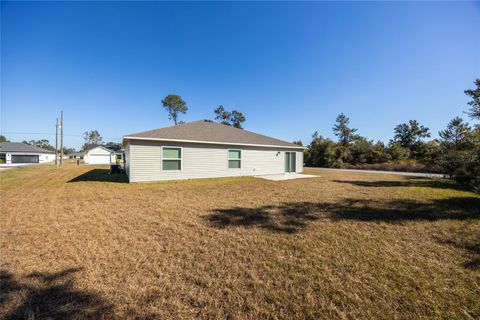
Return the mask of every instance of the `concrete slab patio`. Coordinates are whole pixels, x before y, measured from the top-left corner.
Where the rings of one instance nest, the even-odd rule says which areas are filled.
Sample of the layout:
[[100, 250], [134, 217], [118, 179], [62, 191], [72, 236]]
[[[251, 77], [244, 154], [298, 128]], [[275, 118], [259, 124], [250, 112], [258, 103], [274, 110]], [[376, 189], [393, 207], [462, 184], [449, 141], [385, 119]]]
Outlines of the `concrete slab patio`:
[[277, 181], [290, 180], [307, 178], [311, 178], [320, 177], [317, 175], [313, 175], [294, 173], [286, 173], [284, 174], [277, 174], [263, 175], [257, 176], [255, 177], [273, 181]]

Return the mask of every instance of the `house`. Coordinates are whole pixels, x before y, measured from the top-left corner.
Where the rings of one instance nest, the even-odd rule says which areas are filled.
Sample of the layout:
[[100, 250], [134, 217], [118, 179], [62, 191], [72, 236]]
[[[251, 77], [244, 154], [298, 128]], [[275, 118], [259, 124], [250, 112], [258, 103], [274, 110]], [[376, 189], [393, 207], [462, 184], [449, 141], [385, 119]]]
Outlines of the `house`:
[[114, 164], [118, 164], [123, 163], [124, 151], [122, 148], [121, 150], [115, 151], [112, 150], [111, 159], [111, 163]]
[[82, 152], [74, 152], [76, 153], [72, 153], [68, 155], [70, 159], [83, 159], [84, 155], [84, 153]]
[[55, 161], [55, 151], [48, 150], [37, 147], [23, 143], [9, 142], [0, 142], [0, 163], [13, 164], [41, 163], [50, 162]]
[[93, 146], [92, 148], [84, 152], [82, 157], [80, 159], [83, 157], [84, 163], [88, 164], [97, 165], [107, 164], [108, 165], [112, 164], [116, 164], [123, 159], [123, 150], [119, 149], [117, 150], [113, 150], [103, 146]]
[[84, 163], [88, 164], [97, 165], [104, 165], [102, 164], [110, 165], [111, 163], [111, 159], [112, 151], [109, 149], [105, 147], [101, 146], [95, 146], [84, 152], [83, 160], [84, 158]]
[[303, 172], [303, 153], [304, 147], [291, 143], [255, 133], [206, 120], [202, 120], [124, 136], [123, 142], [125, 151], [125, 169], [130, 182], [140, 182], [166, 180], [221, 177], [242, 176], [248, 176], [297, 172]]

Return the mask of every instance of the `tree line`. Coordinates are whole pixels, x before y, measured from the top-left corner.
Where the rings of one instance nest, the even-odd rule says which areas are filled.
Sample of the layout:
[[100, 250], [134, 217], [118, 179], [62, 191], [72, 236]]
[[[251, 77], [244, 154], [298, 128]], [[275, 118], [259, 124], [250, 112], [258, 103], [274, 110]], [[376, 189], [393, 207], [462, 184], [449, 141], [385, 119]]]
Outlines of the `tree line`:
[[[304, 159], [306, 166], [341, 168], [350, 168], [354, 167], [376, 169], [441, 172], [462, 183], [467, 184], [480, 191], [480, 123], [472, 126], [459, 116], [451, 120], [444, 130], [439, 131], [439, 138], [434, 140], [426, 141], [431, 135], [430, 130], [415, 120], [395, 126], [393, 130], [393, 138], [386, 144], [380, 141], [375, 142], [357, 134], [357, 128], [350, 127], [350, 119], [342, 113], [338, 116], [332, 129], [338, 141], [322, 137], [317, 131], [312, 135], [312, 139], [305, 152]], [[468, 103], [469, 109], [465, 113], [473, 120], [480, 120], [480, 78], [474, 82], [476, 88], [464, 90], [465, 94], [471, 99]], [[297, 141], [293, 143], [302, 144]]]

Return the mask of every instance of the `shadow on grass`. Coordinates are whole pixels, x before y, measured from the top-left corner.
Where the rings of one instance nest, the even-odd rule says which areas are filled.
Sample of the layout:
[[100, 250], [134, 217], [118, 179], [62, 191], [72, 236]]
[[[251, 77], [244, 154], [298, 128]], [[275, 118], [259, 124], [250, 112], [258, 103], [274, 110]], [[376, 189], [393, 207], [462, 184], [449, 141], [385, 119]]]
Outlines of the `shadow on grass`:
[[436, 239], [439, 243], [449, 245], [463, 250], [467, 253], [468, 261], [464, 262], [463, 265], [465, 268], [473, 270], [480, 270], [480, 233], [473, 231], [464, 231], [459, 233], [458, 233], [453, 237], [449, 239], [445, 239], [437, 237]]
[[326, 207], [328, 217], [333, 220], [381, 221], [391, 223], [413, 221], [462, 220], [480, 219], [480, 198], [476, 197], [452, 197], [445, 199], [434, 200], [427, 202], [422, 202], [411, 200], [400, 200], [382, 201], [351, 199], [347, 199], [339, 204], [331, 204]]
[[89, 171], [68, 181], [69, 183], [76, 182], [81, 182], [90, 181], [101, 182], [124, 183], [128, 183], [128, 178], [125, 173], [119, 174], [109, 174], [109, 169], [93, 169]]
[[221, 228], [232, 227], [256, 227], [276, 232], [294, 233], [302, 230], [311, 222], [321, 219], [327, 219], [336, 221], [343, 220], [352, 220], [370, 222], [378, 222], [397, 223], [411, 221], [433, 221], [449, 219], [458, 220], [480, 219], [480, 198], [474, 197], [464, 197], [462, 198], [451, 198], [426, 202], [419, 202], [411, 200], [378, 201], [362, 199], [346, 199], [337, 203], [313, 203], [309, 202], [287, 203], [250, 208], [237, 207], [233, 208], [221, 208], [213, 210], [210, 214], [205, 217], [209, 224], [213, 227]]
[[317, 213], [319, 208], [317, 204], [302, 202], [304, 203], [287, 203], [275, 206], [271, 205], [254, 208], [243, 208], [239, 207], [226, 209], [215, 209], [211, 214], [206, 217], [211, 226], [222, 228], [233, 226], [248, 227], [256, 227], [266, 229], [274, 232], [293, 233], [299, 231], [307, 226], [308, 222], [317, 220], [321, 217]]
[[405, 180], [397, 181], [367, 181], [333, 180], [333, 182], [347, 184], [364, 187], [424, 187], [440, 189], [449, 189], [463, 191], [470, 191], [467, 186], [463, 186], [453, 181], [436, 179], [412, 177], [404, 177]]
[[[231, 227], [254, 228], [264, 229], [271, 232], [291, 234], [300, 232], [310, 224], [317, 220], [343, 221], [347, 220], [365, 222], [383, 222], [392, 224], [410, 222], [427, 222], [443, 220], [471, 221], [480, 219], [480, 197], [468, 197], [454, 198], [422, 202], [407, 200], [383, 201], [347, 199], [337, 203], [313, 203], [309, 202], [287, 203], [250, 208], [241, 207], [216, 209], [204, 217], [211, 227], [223, 229]], [[480, 262], [480, 238], [459, 237], [445, 244], [454, 245], [466, 251], [472, 259], [465, 264], [465, 268], [477, 269]]]
[[[99, 319], [112, 314], [112, 306], [99, 296], [95, 294], [78, 290], [74, 288], [74, 274], [82, 270], [81, 268], [71, 268], [55, 273], [45, 273], [35, 272], [19, 279], [9, 272], [5, 270], [0, 271], [1, 290], [0, 301], [0, 310], [8, 312], [2, 315], [2, 319]], [[12, 301], [13, 309], [7, 311], [7, 307]]]

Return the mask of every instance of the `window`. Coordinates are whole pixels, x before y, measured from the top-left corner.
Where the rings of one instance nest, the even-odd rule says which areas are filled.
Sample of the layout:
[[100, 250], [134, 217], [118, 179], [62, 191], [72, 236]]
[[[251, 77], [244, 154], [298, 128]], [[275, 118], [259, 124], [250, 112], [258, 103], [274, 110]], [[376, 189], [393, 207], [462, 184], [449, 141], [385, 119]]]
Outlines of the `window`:
[[228, 168], [241, 168], [241, 150], [228, 150]]
[[162, 169], [165, 170], [173, 170], [177, 171], [181, 170], [181, 160], [182, 152], [181, 148], [175, 147], [163, 147], [162, 152]]

